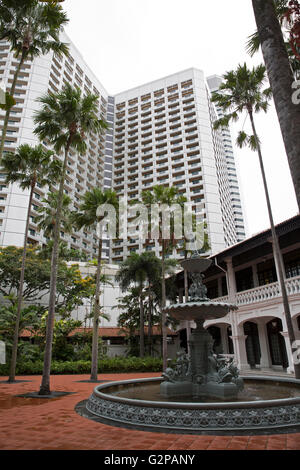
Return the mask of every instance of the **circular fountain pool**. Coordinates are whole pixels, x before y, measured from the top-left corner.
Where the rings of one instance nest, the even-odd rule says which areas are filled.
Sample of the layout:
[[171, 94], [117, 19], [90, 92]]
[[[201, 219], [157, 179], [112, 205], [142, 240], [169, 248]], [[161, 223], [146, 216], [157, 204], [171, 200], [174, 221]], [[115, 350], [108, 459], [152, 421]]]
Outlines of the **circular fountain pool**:
[[162, 378], [145, 379], [107, 383], [96, 387], [85, 405], [86, 415], [83, 408], [79, 411], [83, 416], [96, 418], [100, 421], [113, 425], [129, 427], [142, 430], [181, 433], [225, 432], [240, 431], [266, 431], [271, 432], [288, 430], [300, 432], [300, 381], [295, 379], [260, 377], [250, 377], [244, 377], [245, 387], [244, 391], [240, 393], [238, 399], [234, 401], [219, 401], [210, 399], [199, 401], [192, 398], [172, 399], [160, 396], [160, 385]]

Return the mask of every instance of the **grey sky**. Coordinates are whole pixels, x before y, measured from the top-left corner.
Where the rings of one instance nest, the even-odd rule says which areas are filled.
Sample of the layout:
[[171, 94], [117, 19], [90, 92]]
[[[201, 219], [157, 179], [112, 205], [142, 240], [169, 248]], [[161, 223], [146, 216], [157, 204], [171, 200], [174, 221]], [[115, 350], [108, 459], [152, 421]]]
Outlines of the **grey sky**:
[[[247, 37], [256, 30], [251, 0], [216, 0], [208, 2], [196, 0], [112, 0], [106, 2], [99, 0], [66, 0], [63, 4], [68, 13], [70, 21], [66, 31], [98, 78], [109, 93], [114, 94], [193, 66], [203, 70], [207, 76], [217, 73], [221, 75], [246, 61], [249, 67], [262, 62], [261, 54], [252, 59], [246, 54], [245, 45]], [[260, 115], [256, 117], [257, 127], [263, 146], [263, 153], [275, 222], [280, 222], [296, 214], [298, 210], [276, 113], [273, 105], [267, 115]], [[246, 149], [241, 150], [236, 148], [235, 153], [244, 204], [248, 236], [269, 227], [268, 216], [261, 179], [257, 155]], [[233, 137], [244, 124], [242, 118], [233, 129]]]

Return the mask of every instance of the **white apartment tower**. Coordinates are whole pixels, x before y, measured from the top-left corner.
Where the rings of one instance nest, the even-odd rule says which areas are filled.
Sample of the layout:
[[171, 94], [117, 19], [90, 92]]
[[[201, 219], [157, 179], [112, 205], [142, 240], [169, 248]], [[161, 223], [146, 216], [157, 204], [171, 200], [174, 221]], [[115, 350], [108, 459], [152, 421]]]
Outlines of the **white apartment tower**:
[[[156, 185], [173, 186], [204, 214], [212, 254], [236, 243], [239, 237], [235, 223], [235, 208], [233, 204], [226, 156], [224, 134], [213, 130], [213, 123], [218, 117], [210, 98], [210, 91], [202, 71], [192, 68], [115, 95], [114, 181], [113, 186], [117, 194], [130, 200], [140, 199], [142, 191], [147, 190]], [[150, 244], [138, 239], [128, 239], [114, 244], [112, 250], [112, 262], [119, 263], [133, 251], [138, 252], [150, 250], [159, 255], [161, 250], [157, 241]], [[182, 249], [177, 248], [171, 256], [183, 257]]]
[[[12, 151], [22, 144], [26, 143], [34, 146], [39, 143], [38, 139], [34, 134], [33, 114], [40, 104], [35, 100], [49, 91], [56, 92], [68, 83], [78, 86], [84, 94], [90, 91], [99, 96], [99, 117], [106, 120], [111, 116], [107, 114], [109, 103], [108, 94], [97, 78], [85, 63], [81, 55], [66, 35], [62, 34], [62, 40], [69, 44], [70, 53], [68, 57], [59, 58], [52, 53], [34, 60], [25, 62], [18, 79], [15, 95], [17, 102], [11, 112], [8, 130], [5, 145], [5, 152]], [[74, 209], [79, 208], [80, 198], [86, 191], [98, 186], [110, 187], [112, 175], [112, 133], [110, 129], [105, 137], [105, 132], [97, 136], [92, 134], [88, 136], [88, 152], [83, 156], [70, 152], [65, 188], [65, 193], [71, 197]], [[4, 184], [6, 174], [0, 174], [0, 246], [6, 246], [11, 245], [22, 246], [24, 240], [25, 222], [28, 204], [29, 193], [20, 190], [17, 184], [9, 185]], [[71, 247], [81, 250], [92, 256], [97, 253], [97, 240], [95, 235], [92, 231], [83, 229], [79, 232], [68, 235], [62, 232], [60, 237], [69, 243]], [[0, 41], [0, 79], [9, 90], [17, 63], [10, 51], [8, 42]], [[35, 223], [36, 210], [41, 204], [42, 199], [47, 195], [48, 188], [40, 188], [36, 187], [33, 202], [29, 236], [32, 243], [42, 243], [46, 241], [42, 233], [38, 233]], [[104, 241], [103, 256], [109, 260], [109, 244]], [[4, 112], [0, 110], [0, 130], [3, 119]], [[43, 142], [46, 148], [48, 142]]]
[[[229, 184], [230, 196], [234, 213], [234, 223], [238, 242], [244, 240], [245, 236], [245, 227], [244, 220], [241, 197], [235, 161], [231, 134], [229, 126], [222, 128], [222, 135], [224, 146], [227, 170], [229, 178]], [[219, 87], [222, 82], [222, 76], [214, 75], [207, 78], [207, 82], [211, 92], [218, 91]], [[224, 111], [218, 107], [216, 109], [218, 118], [224, 117]]]
[[[17, 103], [12, 110], [5, 145], [5, 151], [12, 151], [25, 142], [35, 146], [39, 141], [34, 134], [33, 113], [40, 106], [36, 99], [49, 91], [57, 92], [67, 83], [80, 87], [83, 93], [92, 92], [99, 96], [99, 117], [108, 121], [109, 129], [98, 136], [92, 134], [88, 135], [88, 150], [85, 156], [70, 152], [64, 192], [71, 197], [74, 210], [79, 207], [81, 195], [94, 187], [112, 188], [120, 195], [130, 200], [140, 198], [142, 192], [156, 185], [175, 186], [193, 205], [194, 209], [202, 213], [205, 219], [212, 253], [220, 251], [242, 239], [244, 234], [243, 218], [229, 130], [213, 131], [213, 123], [218, 117], [210, 98], [210, 89], [215, 88], [211, 77], [208, 84], [202, 71], [192, 68], [118, 94], [110, 96], [67, 36], [63, 33], [62, 40], [69, 44], [70, 53], [68, 57], [58, 58], [52, 53], [25, 63], [20, 74], [15, 95]], [[5, 175], [0, 173], [0, 246], [23, 245], [25, 223], [29, 193], [20, 190], [17, 184], [5, 185]], [[117, 264], [134, 251], [139, 252], [150, 249], [160, 256], [160, 247], [157, 241], [152, 243], [130, 238], [110, 244], [109, 240], [104, 241], [103, 258]], [[97, 253], [97, 239], [94, 230], [84, 230], [69, 235], [62, 232], [61, 237], [73, 248], [80, 249], [92, 257]], [[10, 51], [8, 42], [2, 41], [0, 45], [0, 80], [9, 89], [17, 62]], [[49, 188], [36, 188], [32, 208], [29, 240], [33, 243], [46, 243], [43, 233], [39, 233], [35, 221], [36, 212]], [[173, 256], [179, 258], [183, 256], [182, 248], [174, 249]], [[4, 113], [0, 111], [0, 128]]]

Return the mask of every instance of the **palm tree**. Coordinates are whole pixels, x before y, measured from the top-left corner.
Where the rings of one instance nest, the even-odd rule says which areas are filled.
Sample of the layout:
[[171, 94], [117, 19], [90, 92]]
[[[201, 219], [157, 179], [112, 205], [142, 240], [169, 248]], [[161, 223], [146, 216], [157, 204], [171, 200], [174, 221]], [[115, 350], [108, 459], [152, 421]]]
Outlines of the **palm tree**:
[[136, 253], [132, 253], [121, 265], [116, 279], [120, 284], [122, 290], [125, 291], [129, 288], [132, 283], [138, 284], [137, 285], [139, 296], [140, 320], [140, 356], [144, 357], [145, 352], [144, 341], [144, 302], [143, 304], [144, 294], [143, 292], [146, 285], [147, 280], [149, 285], [153, 279], [158, 278], [160, 271], [160, 261], [152, 252], [145, 252], [140, 255]]
[[3, 169], [6, 173], [6, 183], [19, 183], [21, 189], [26, 190], [30, 189], [25, 231], [19, 287], [17, 303], [17, 308], [15, 328], [11, 362], [10, 366], [9, 383], [14, 382], [16, 365], [19, 331], [19, 327], [22, 305], [23, 290], [29, 228], [30, 218], [33, 195], [37, 184], [41, 187], [46, 186], [56, 181], [59, 176], [61, 169], [61, 163], [53, 158], [54, 152], [45, 150], [41, 144], [35, 147], [24, 144], [19, 147], [15, 153], [8, 153], [4, 155], [2, 162]]
[[289, 58], [275, 6], [282, 4], [282, 8], [286, 8], [288, 2], [275, 2], [272, 0], [252, 0], [253, 7], [258, 30], [258, 36], [262, 51], [272, 91], [286, 151], [297, 200], [299, 209], [300, 209], [300, 106], [292, 101], [294, 77]]
[[[85, 227], [89, 228], [94, 227], [95, 229], [96, 224], [104, 219], [104, 216], [98, 216], [97, 211], [99, 207], [105, 204], [109, 204], [116, 210], [118, 206], [118, 199], [116, 193], [111, 190], [105, 190], [104, 192], [99, 188], [95, 188], [90, 191], [86, 192], [83, 198], [83, 202], [80, 206], [79, 211], [73, 214], [73, 221], [77, 229]], [[96, 381], [98, 372], [98, 336], [100, 312], [100, 294], [101, 274], [102, 252], [102, 230], [98, 235], [98, 253], [97, 260], [96, 283], [94, 303], [93, 333], [91, 375], [90, 380]]]
[[[37, 224], [39, 231], [43, 230], [45, 238], [53, 239], [54, 237], [56, 222], [56, 217], [58, 206], [58, 191], [48, 193], [47, 197], [42, 200], [44, 206], [38, 207], [37, 212], [41, 215], [35, 216], [35, 221]], [[66, 233], [70, 233], [72, 231], [71, 210], [70, 211], [71, 198], [65, 194], [63, 194], [61, 209], [61, 217], [60, 226]], [[53, 248], [53, 242], [52, 244], [52, 250]]]
[[34, 120], [36, 127], [34, 132], [42, 140], [47, 140], [57, 153], [64, 152], [63, 167], [60, 180], [58, 195], [58, 201], [55, 225], [52, 256], [51, 263], [51, 272], [49, 306], [44, 364], [42, 383], [39, 393], [44, 395], [50, 393], [50, 370], [52, 353], [53, 323], [55, 312], [56, 287], [58, 255], [64, 186], [69, 152], [72, 149], [82, 154], [86, 154], [87, 146], [85, 141], [87, 133], [91, 132], [98, 133], [107, 127], [107, 124], [102, 120], [98, 118], [99, 106], [97, 96], [90, 93], [83, 97], [79, 88], [74, 88], [68, 84], [63, 90], [55, 94], [49, 93], [38, 100], [42, 105], [41, 109], [36, 112]]
[[0, 148], [0, 163], [2, 158], [5, 141], [10, 113], [15, 102], [13, 98], [19, 74], [24, 62], [29, 59], [32, 60], [51, 51], [59, 55], [68, 54], [68, 48], [66, 44], [60, 41], [59, 34], [68, 21], [67, 17], [61, 6], [48, 3], [43, 4], [37, 0], [33, 1], [21, 2], [18, 0], [7, 0], [1, 2], [0, 9], [0, 40], [5, 40], [9, 42], [15, 57], [19, 61], [14, 74], [9, 94], [7, 92], [7, 101], [4, 107], [6, 113], [4, 119]]
[[[252, 150], [257, 151], [261, 170], [268, 211], [270, 221], [273, 243], [273, 252], [277, 270], [277, 274], [282, 294], [285, 314], [291, 347], [295, 340], [295, 335], [292, 323], [289, 305], [283, 272], [283, 267], [281, 262], [280, 249], [274, 223], [268, 188], [265, 174], [260, 141], [256, 129], [254, 119], [254, 114], [262, 110], [267, 113], [271, 92], [270, 88], [262, 89], [266, 80], [266, 68], [262, 65], [249, 70], [245, 63], [243, 66], [239, 65], [236, 71], [231, 71], [224, 75], [224, 81], [220, 86], [219, 91], [213, 93], [212, 101], [224, 111], [225, 117], [216, 121], [214, 126], [216, 129], [228, 125], [231, 120], [237, 121], [239, 113], [246, 112], [250, 119], [253, 135], [249, 135], [244, 131], [240, 131], [237, 140], [237, 144], [241, 147], [248, 145]], [[297, 378], [300, 378], [300, 366], [295, 366], [295, 373]]]
[[[162, 229], [161, 224], [159, 228], [160, 236], [160, 240], [162, 248], [162, 268], [161, 272], [162, 298], [162, 302], [161, 306], [162, 312], [162, 332], [163, 342], [162, 346], [163, 354], [163, 370], [165, 371], [167, 367], [167, 333], [166, 314], [165, 310], [166, 304], [166, 285], [165, 281], [166, 271], [166, 257], [167, 253], [176, 243], [174, 233], [174, 220], [171, 220], [170, 239], [163, 238]], [[149, 207], [153, 204], [164, 205], [170, 207], [178, 203], [181, 207], [187, 201], [184, 197], [178, 194], [178, 190], [174, 187], [154, 186], [151, 191], [144, 191], [142, 194], [142, 200], [145, 205]]]

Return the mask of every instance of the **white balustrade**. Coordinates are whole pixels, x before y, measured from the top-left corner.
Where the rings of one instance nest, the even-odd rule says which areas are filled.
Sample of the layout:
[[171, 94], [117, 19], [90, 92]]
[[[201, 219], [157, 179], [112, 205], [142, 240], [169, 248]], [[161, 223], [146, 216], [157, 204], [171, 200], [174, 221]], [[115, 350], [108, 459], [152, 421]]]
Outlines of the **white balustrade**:
[[[278, 281], [270, 284], [261, 286], [248, 290], [237, 293], [235, 297], [235, 303], [239, 306], [243, 305], [247, 305], [259, 302], [263, 302], [271, 299], [280, 297], [281, 295], [280, 287]], [[285, 283], [288, 295], [294, 295], [300, 293], [300, 276], [295, 277], [291, 278], [285, 280]], [[219, 302], [228, 302], [230, 297], [224, 296], [212, 300]]]

